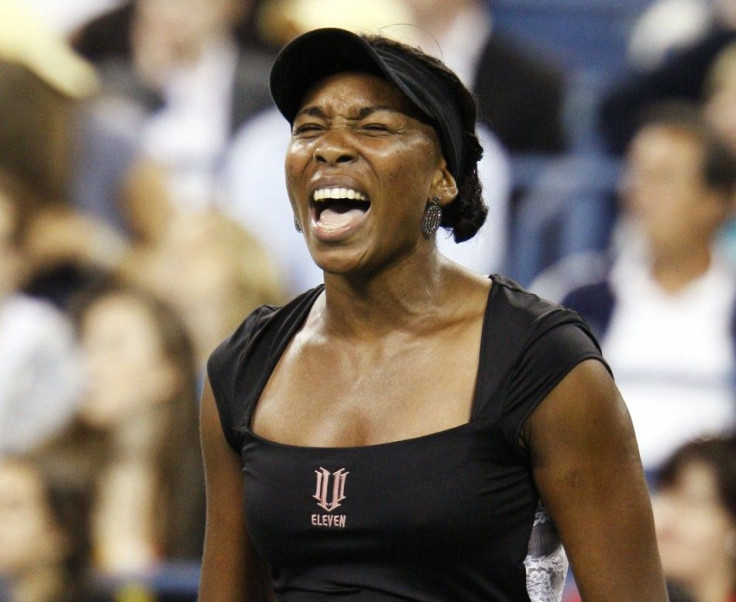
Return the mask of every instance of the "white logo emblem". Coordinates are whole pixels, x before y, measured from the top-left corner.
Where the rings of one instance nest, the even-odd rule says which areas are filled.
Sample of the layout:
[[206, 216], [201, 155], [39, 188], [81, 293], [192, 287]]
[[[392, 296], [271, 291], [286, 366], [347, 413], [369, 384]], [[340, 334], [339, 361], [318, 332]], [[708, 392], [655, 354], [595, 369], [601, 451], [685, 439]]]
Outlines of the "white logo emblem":
[[[317, 476], [316, 481], [316, 492], [312, 497], [319, 501], [318, 506], [329, 512], [339, 507], [345, 498], [344, 494], [346, 477], [349, 473], [342, 468], [332, 473], [320, 466], [320, 470], [314, 470]], [[331, 500], [329, 499], [330, 491], [330, 481], [332, 481], [331, 494]]]

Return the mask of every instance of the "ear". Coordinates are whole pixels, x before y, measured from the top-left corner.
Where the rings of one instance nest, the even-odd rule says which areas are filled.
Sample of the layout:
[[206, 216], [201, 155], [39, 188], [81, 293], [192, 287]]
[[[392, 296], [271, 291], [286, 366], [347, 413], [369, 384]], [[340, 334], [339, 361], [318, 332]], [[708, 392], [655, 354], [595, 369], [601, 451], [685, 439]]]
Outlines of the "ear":
[[455, 179], [449, 171], [445, 158], [441, 157], [433, 176], [430, 189], [430, 198], [437, 197], [441, 200], [442, 205], [452, 202], [456, 197], [458, 193], [457, 185]]

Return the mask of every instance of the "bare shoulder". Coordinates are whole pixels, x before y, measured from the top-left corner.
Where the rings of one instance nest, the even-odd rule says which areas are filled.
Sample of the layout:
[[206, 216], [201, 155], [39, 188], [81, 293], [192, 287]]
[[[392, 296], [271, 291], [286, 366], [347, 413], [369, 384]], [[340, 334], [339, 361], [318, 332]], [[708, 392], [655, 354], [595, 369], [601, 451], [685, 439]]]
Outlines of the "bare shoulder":
[[[569, 372], [532, 413], [524, 426], [522, 437], [531, 454], [533, 466], [543, 484], [557, 487], [580, 486], [607, 488], [616, 486], [609, 480], [615, 476], [600, 472], [611, 469], [626, 480], [635, 475], [634, 482], [645, 492], [646, 488], [634, 430], [627, 407], [606, 367], [596, 359], [589, 359], [580, 363]], [[629, 487], [631, 483], [622, 482], [618, 485]]]
[[634, 455], [638, 462], [638, 451], [628, 411], [612, 377], [602, 362], [594, 358], [580, 363], [570, 371], [531, 415], [523, 431], [524, 441], [531, 451], [535, 462], [542, 463], [546, 460], [545, 453], [550, 446], [593, 445], [600, 453], [605, 442], [615, 439], [619, 447]]

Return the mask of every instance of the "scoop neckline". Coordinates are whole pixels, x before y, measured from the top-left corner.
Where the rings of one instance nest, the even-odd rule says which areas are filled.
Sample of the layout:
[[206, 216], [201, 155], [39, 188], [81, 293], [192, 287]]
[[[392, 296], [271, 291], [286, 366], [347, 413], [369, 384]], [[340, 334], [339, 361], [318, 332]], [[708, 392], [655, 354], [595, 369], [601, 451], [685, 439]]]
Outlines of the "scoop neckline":
[[252, 421], [258, 401], [286, 348], [299, 328], [303, 325], [313, 306], [324, 290], [324, 284], [320, 284], [311, 291], [311, 297], [299, 320], [295, 320], [282, 340], [257, 385], [253, 396], [255, 400], [250, 406], [245, 422], [244, 430], [247, 435], [262, 444], [282, 449], [309, 450], [325, 452], [333, 450], [366, 450], [421, 442], [433, 438], [445, 437], [468, 428], [477, 422], [473, 417], [479, 402], [481, 370], [481, 361], [485, 354], [486, 339], [483, 335], [489, 326], [491, 317], [491, 308], [495, 299], [499, 281], [496, 275], [488, 275], [491, 282], [487, 296], [481, 328], [481, 337], [478, 351], [479, 359], [475, 380], [469, 418], [467, 422], [448, 428], [412, 437], [364, 445], [344, 446], [318, 446], [300, 445], [281, 442], [261, 436], [252, 429]]

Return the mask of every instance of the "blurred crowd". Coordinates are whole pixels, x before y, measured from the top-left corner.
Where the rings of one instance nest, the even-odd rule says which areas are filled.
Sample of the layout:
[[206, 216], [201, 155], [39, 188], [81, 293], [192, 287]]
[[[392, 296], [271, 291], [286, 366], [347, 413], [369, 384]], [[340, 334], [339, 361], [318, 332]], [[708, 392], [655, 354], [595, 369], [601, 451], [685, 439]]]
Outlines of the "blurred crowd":
[[580, 75], [563, 46], [556, 55], [506, 28], [501, 15], [515, 0], [0, 0], [0, 600], [31, 602], [66, 600], [192, 601], [204, 530], [204, 496], [197, 416], [205, 363], [214, 348], [259, 304], [279, 304], [322, 280], [293, 224], [282, 171], [289, 127], [272, 105], [268, 88], [269, 67], [282, 44], [316, 26], [337, 26], [395, 37], [441, 57], [477, 95], [484, 156], [479, 171], [490, 216], [477, 238], [458, 245], [440, 234], [438, 245], [447, 256], [482, 273], [503, 272], [540, 295], [576, 309], [594, 329], [630, 410], [651, 487], [662, 557], [674, 601], [731, 602], [736, 599], [736, 281], [736, 0], [641, 0], [628, 23], [620, 70], [597, 83], [580, 105]]

